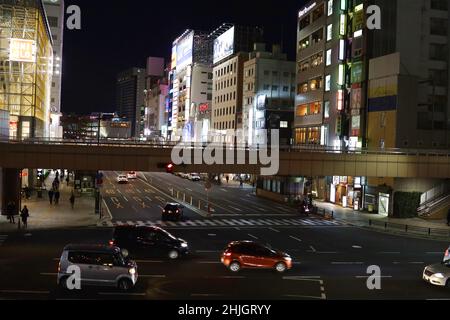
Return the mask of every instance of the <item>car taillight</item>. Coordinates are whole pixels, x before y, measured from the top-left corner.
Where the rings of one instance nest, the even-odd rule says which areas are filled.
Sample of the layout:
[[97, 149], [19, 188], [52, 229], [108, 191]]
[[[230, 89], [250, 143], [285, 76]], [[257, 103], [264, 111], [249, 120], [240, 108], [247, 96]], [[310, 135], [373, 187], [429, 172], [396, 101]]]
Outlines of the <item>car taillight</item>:
[[61, 263], [59, 263], [58, 266], [58, 273], [60, 273], [61, 269]]
[[110, 240], [109, 243], [110, 246], [114, 246], [115, 241], [114, 240]]
[[445, 254], [446, 257], [449, 256], [450, 252], [448, 249]]
[[224, 255], [224, 256], [229, 257], [233, 256], [232, 255], [232, 253], [230, 252], [226, 252]]
[[177, 210], [176, 213], [179, 213], [181, 211]]

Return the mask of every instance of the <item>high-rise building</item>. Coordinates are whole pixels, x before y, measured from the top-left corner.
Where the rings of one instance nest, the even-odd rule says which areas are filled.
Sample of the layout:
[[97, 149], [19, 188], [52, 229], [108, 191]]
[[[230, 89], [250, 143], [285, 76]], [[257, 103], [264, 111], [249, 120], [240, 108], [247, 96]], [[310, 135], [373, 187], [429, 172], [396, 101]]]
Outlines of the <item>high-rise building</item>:
[[213, 45], [212, 40], [206, 32], [190, 30], [186, 30], [181, 36], [174, 41], [170, 77], [170, 98], [169, 96], [170, 123], [169, 134], [172, 140], [180, 140], [188, 142], [204, 141], [210, 128], [210, 117], [212, 97], [212, 73]]
[[145, 91], [146, 69], [139, 68], [135, 67], [136, 68], [131, 68], [120, 73], [117, 78], [116, 85], [116, 106], [119, 112], [119, 116], [127, 118], [132, 124], [132, 136], [136, 138], [143, 137], [144, 135], [144, 129], [141, 125], [142, 114], [145, 113]]
[[9, 131], [9, 137], [19, 139], [34, 137], [49, 137], [51, 90], [53, 67], [53, 53], [51, 32], [47, 20], [47, 16], [42, 1], [38, 0], [32, 1], [14, 1], [0, 2], [0, 119], [2, 132]]
[[[297, 60], [298, 66], [295, 129], [295, 140], [297, 144], [310, 144], [337, 147], [384, 149], [395, 148], [448, 148], [450, 144], [449, 125], [450, 113], [448, 68], [450, 57], [448, 53], [449, 35], [449, 3], [445, 0], [325, 0], [308, 2], [300, 11], [298, 18]], [[305, 192], [310, 192], [346, 207], [370, 209], [386, 214], [392, 212], [393, 196], [392, 190], [403, 190], [425, 192], [433, 187], [433, 181], [415, 181], [409, 184], [402, 179], [391, 179], [368, 177], [329, 177], [308, 182]], [[370, 8], [374, 4], [381, 10], [381, 29], [372, 28], [366, 23], [373, 17]]]
[[215, 136], [212, 140], [219, 141], [229, 140], [227, 142], [231, 143], [235, 134], [239, 129], [242, 133], [240, 139], [244, 139], [243, 134], [243, 86], [244, 64], [249, 58], [249, 53], [254, 49], [254, 44], [263, 41], [263, 29], [256, 27], [247, 27], [230, 24], [224, 24], [214, 31], [210, 36], [214, 41], [213, 97], [212, 110], [212, 131]]
[[294, 103], [296, 92], [296, 65], [294, 61], [288, 61], [286, 54], [282, 54], [280, 46], [273, 46], [272, 52], [267, 52], [265, 48], [265, 44], [255, 44], [254, 51], [249, 54], [249, 60], [244, 63], [243, 98], [243, 125], [245, 141], [250, 145], [258, 144], [264, 144], [268, 142], [268, 134], [270, 130], [275, 129], [280, 131], [280, 145], [290, 145], [293, 130], [292, 126], [294, 118]]
[[50, 103], [50, 138], [62, 138], [63, 132], [62, 126], [60, 125], [61, 109], [61, 97], [62, 75], [63, 51], [64, 23], [64, 0], [43, 0], [44, 5], [47, 15], [48, 22], [50, 27], [53, 41], [53, 73], [51, 94]]

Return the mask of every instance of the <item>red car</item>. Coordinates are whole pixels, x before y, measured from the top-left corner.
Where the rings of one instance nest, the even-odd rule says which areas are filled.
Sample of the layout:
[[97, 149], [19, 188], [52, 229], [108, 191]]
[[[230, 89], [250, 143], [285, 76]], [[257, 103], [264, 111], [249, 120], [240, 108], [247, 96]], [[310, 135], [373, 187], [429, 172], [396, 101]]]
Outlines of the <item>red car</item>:
[[231, 272], [238, 272], [242, 269], [249, 269], [253, 268], [266, 269], [273, 269], [279, 273], [283, 273], [292, 268], [292, 259], [288, 254], [278, 251], [276, 251], [268, 247], [252, 241], [239, 241], [230, 243], [223, 253], [221, 261]]

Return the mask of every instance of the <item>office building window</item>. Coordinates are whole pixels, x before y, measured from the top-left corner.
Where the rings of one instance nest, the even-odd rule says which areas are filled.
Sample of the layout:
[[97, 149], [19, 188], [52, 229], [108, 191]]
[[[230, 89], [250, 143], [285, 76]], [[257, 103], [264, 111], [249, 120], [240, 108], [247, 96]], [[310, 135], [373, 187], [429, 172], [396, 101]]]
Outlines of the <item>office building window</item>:
[[333, 36], [333, 25], [331, 24], [327, 26], [327, 39], [325, 40], [330, 41], [331, 41]]
[[325, 91], [328, 92], [331, 90], [331, 75], [327, 75], [325, 79]]
[[330, 50], [327, 50], [326, 55], [326, 66], [330, 66], [332, 63], [332, 49], [328, 49]]
[[333, 0], [328, 0], [328, 14], [326, 15], [331, 16], [333, 13]]
[[448, 19], [436, 18], [431, 18], [430, 23], [430, 32], [432, 35], [447, 36], [448, 34]]

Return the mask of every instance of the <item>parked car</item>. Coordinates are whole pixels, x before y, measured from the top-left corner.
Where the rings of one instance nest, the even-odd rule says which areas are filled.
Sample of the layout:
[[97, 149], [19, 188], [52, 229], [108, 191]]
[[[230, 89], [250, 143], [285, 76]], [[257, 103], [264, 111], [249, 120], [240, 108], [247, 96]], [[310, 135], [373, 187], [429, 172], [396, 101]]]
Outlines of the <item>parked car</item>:
[[120, 184], [127, 184], [129, 181], [128, 177], [125, 175], [119, 175], [117, 178], [117, 182]]
[[179, 176], [184, 179], [188, 179], [189, 178], [189, 174], [185, 173], [180, 173]]
[[162, 212], [162, 221], [168, 221], [166, 220], [176, 221], [180, 221], [184, 219], [184, 206], [181, 205], [177, 203], [168, 203], [165, 207]]
[[127, 178], [130, 180], [134, 180], [137, 179], [137, 173], [133, 171], [132, 172], [128, 172], [127, 174]]
[[287, 254], [273, 249], [258, 243], [250, 241], [237, 241], [229, 244], [223, 253], [220, 261], [232, 272], [238, 272], [242, 269], [252, 268], [269, 269], [273, 269], [280, 273], [283, 273], [292, 268], [292, 258]]
[[71, 266], [76, 266], [80, 268], [81, 274], [81, 286], [107, 286], [116, 287], [121, 290], [126, 291], [132, 289], [136, 284], [138, 280], [138, 268], [136, 263], [128, 258], [126, 252], [114, 246], [92, 245], [69, 245], [64, 248], [59, 264], [57, 280], [58, 285], [63, 288], [67, 288], [67, 281], [72, 274], [69, 270]]
[[200, 181], [202, 180], [199, 174], [195, 173], [192, 173], [188, 175], [188, 179], [195, 182]]
[[444, 262], [450, 261], [450, 247], [446, 250], [444, 258]]
[[116, 227], [113, 234], [113, 238], [110, 242], [110, 245], [124, 248], [129, 252], [131, 257], [136, 258], [165, 257], [174, 260], [189, 253], [189, 248], [188, 243], [184, 240], [176, 237], [161, 228], [155, 227], [124, 226], [122, 227]]
[[446, 287], [450, 289], [450, 260], [446, 260], [441, 263], [429, 266], [425, 268], [423, 275], [423, 280], [433, 285], [441, 287]]

